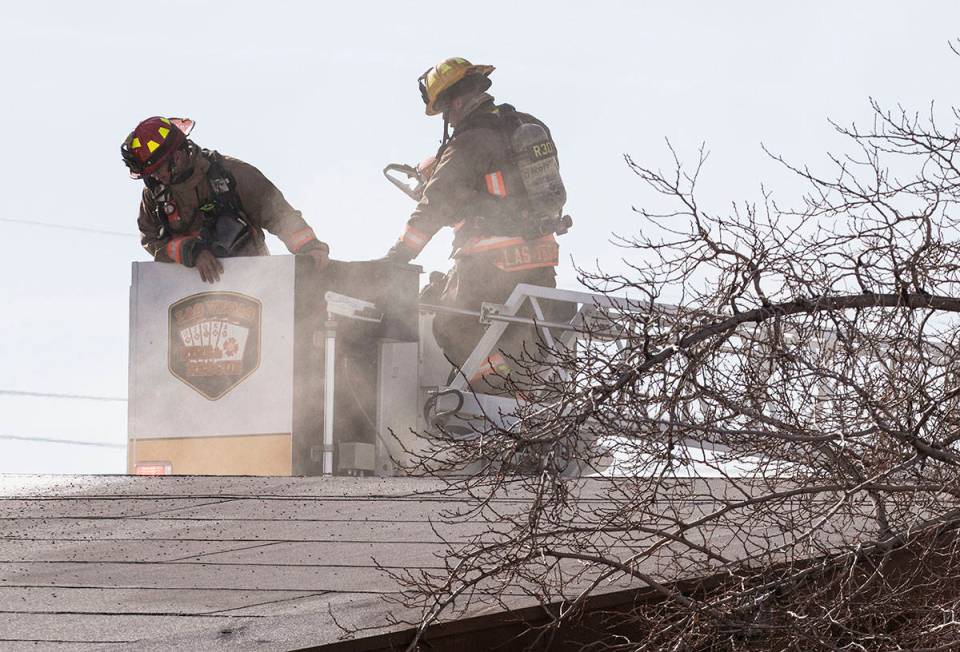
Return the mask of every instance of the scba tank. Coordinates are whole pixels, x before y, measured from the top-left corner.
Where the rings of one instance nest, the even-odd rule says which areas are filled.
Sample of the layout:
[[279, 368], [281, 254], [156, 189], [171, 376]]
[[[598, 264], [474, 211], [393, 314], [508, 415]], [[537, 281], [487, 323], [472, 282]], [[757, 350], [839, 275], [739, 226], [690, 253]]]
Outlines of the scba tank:
[[543, 127], [535, 123], [524, 123], [515, 130], [510, 138], [518, 169], [534, 216], [559, 217], [566, 199], [566, 192], [559, 171], [559, 166], [555, 144]]

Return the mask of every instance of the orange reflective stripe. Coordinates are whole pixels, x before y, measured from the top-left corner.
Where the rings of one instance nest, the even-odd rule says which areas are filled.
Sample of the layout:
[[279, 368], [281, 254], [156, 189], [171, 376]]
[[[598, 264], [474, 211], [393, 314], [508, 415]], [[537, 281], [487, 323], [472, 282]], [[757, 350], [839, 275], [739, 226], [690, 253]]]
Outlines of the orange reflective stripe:
[[295, 253], [305, 245], [310, 242], [317, 239], [311, 227], [306, 227], [306, 228], [296, 231], [285, 240], [289, 250], [293, 253]]
[[501, 171], [496, 171], [485, 176], [486, 185], [488, 193], [489, 193], [499, 197], [506, 197], [507, 193]]
[[167, 243], [165, 251], [169, 258], [178, 263], [182, 263], [182, 246], [184, 242], [192, 236], [182, 236], [173, 238]]
[[469, 254], [495, 250], [517, 245], [521, 245], [525, 242], [523, 238], [517, 237], [490, 237], [488, 238], [476, 238], [472, 239], [465, 244], [462, 249], [462, 253]]
[[425, 233], [424, 233], [409, 225], [408, 224], [401, 238], [401, 242], [404, 246], [413, 251], [418, 253], [429, 241], [431, 237]]
[[525, 242], [521, 245], [500, 249], [494, 262], [499, 269], [509, 272], [516, 272], [554, 266], [559, 264], [559, 248], [552, 234], [532, 241]]
[[470, 379], [471, 383], [491, 375], [496, 374], [504, 376], [510, 373], [510, 366], [502, 354], [498, 352], [488, 357], [481, 365], [477, 372]]
[[547, 267], [554, 267], [558, 265], [558, 262], [540, 262], [517, 265], [507, 265], [497, 262], [497, 267], [503, 271], [514, 272], [525, 271]]

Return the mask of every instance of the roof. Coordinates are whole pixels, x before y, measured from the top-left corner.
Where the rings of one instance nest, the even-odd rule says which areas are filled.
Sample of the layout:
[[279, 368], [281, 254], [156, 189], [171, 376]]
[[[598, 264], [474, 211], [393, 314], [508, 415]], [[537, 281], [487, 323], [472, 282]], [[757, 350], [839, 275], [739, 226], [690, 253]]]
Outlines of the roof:
[[[324, 478], [73, 476], [0, 476], [0, 613], [0, 645], [48, 642], [59, 649], [168, 648], [290, 649], [326, 645], [406, 629], [404, 625], [389, 626], [388, 616], [416, 623], [418, 616], [388, 599], [400, 595], [397, 583], [373, 561], [394, 569], [442, 568], [445, 542], [462, 541], [493, 526], [481, 520], [450, 523], [435, 522], [440, 511], [464, 504], [460, 498], [439, 494], [440, 482], [418, 479]], [[519, 589], [507, 603], [518, 608], [534, 603]], [[359, 631], [347, 636], [338, 624]], [[621, 584], [605, 588], [610, 593], [626, 587]], [[459, 616], [482, 615], [481, 608]]]
[[343, 633], [328, 614], [331, 609], [346, 627], [385, 621], [383, 594], [392, 592], [383, 571], [375, 568], [374, 557], [404, 568], [438, 566], [434, 555], [443, 548], [426, 521], [449, 500], [429, 495], [436, 483], [406, 479], [92, 476], [69, 477], [5, 476], [0, 482], [0, 610], [10, 617], [0, 618], [0, 641], [74, 643], [80, 648], [110, 644], [155, 642], [169, 644], [229, 643], [230, 648], [249, 647], [286, 649], [338, 641]]

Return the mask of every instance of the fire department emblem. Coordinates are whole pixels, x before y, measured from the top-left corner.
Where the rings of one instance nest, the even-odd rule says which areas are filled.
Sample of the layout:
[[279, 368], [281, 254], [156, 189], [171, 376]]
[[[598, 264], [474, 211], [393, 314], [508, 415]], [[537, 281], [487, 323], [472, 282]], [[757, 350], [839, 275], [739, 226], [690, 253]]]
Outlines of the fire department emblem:
[[234, 292], [205, 292], [187, 297], [171, 305], [169, 311], [168, 367], [173, 375], [210, 400], [217, 400], [235, 387], [260, 366], [261, 303], [257, 299]]

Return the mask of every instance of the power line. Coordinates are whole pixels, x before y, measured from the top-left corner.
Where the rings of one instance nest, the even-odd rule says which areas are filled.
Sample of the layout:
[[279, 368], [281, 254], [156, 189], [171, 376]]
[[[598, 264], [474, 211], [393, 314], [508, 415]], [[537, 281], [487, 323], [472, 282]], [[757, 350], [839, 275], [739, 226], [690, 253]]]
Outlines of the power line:
[[113, 397], [88, 395], [66, 394], [24, 391], [0, 389], [0, 395], [27, 396], [32, 397], [73, 399], [114, 402], [127, 402], [128, 399], [124, 397]]
[[70, 225], [28, 220], [7, 218], [0, 218], [0, 222], [4, 222], [59, 229], [114, 236], [133, 237], [138, 237], [137, 234], [92, 228]]
[[97, 442], [76, 440], [41, 437], [31, 437], [12, 435], [0, 435], [0, 440], [8, 440], [23, 441], [45, 443], [68, 444], [83, 446], [110, 448], [126, 448], [126, 444], [114, 444], [102, 442]]

